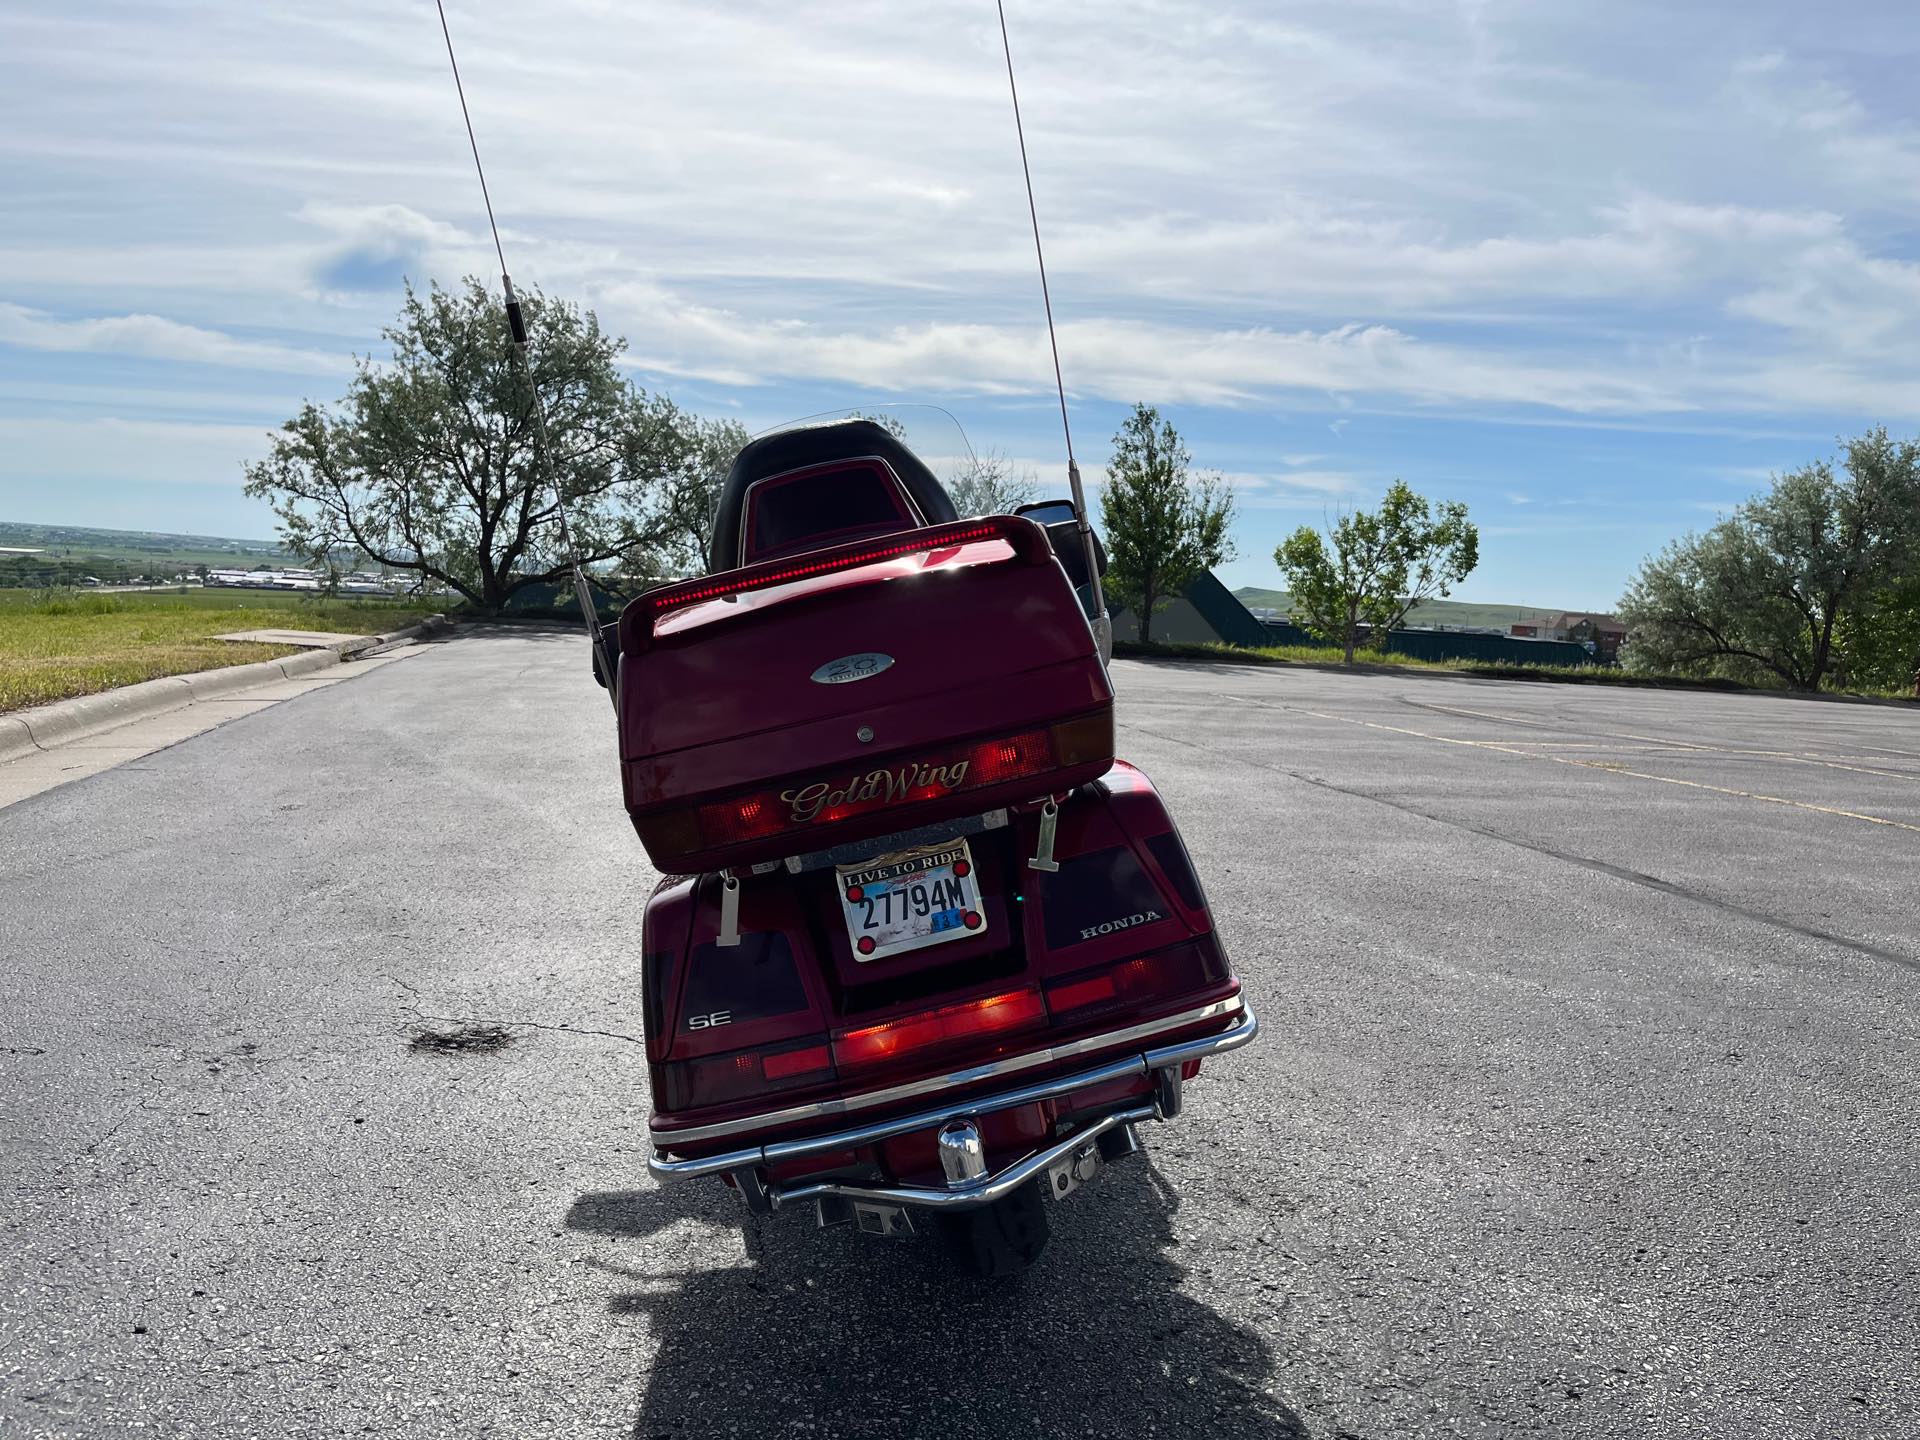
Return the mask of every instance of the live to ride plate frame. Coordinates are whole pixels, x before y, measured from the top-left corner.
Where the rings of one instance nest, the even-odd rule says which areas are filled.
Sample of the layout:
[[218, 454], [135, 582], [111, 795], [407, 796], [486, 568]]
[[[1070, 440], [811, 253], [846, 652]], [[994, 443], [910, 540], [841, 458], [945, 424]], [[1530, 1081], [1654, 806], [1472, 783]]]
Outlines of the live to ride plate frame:
[[840, 903], [854, 960], [866, 963], [979, 933], [985, 927], [978, 882], [967, 840], [955, 839], [836, 867]]

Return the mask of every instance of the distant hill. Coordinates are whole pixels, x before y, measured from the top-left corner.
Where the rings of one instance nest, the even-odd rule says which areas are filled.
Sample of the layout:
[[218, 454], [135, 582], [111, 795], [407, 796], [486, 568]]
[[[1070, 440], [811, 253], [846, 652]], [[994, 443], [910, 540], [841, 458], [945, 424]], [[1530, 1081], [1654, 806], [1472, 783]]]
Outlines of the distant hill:
[[0, 546], [36, 549], [51, 553], [69, 551], [97, 554], [161, 555], [174, 556], [189, 554], [226, 558], [243, 555], [278, 556], [286, 553], [278, 541], [158, 532], [131, 531], [69, 525], [32, 524], [0, 521]]
[[292, 558], [277, 541], [0, 521], [0, 588], [82, 583], [89, 578], [112, 584], [144, 580], [163, 581], [199, 566], [251, 568], [259, 564], [283, 564]]
[[[1513, 622], [1560, 613], [1556, 607], [1536, 607], [1433, 599], [1416, 606], [1409, 617], [1409, 623], [1416, 625], [1441, 625], [1495, 627], [1506, 630]], [[1291, 597], [1287, 592], [1248, 586], [1234, 591], [1235, 596], [1250, 608], [1270, 608], [1285, 614], [1291, 607]]]

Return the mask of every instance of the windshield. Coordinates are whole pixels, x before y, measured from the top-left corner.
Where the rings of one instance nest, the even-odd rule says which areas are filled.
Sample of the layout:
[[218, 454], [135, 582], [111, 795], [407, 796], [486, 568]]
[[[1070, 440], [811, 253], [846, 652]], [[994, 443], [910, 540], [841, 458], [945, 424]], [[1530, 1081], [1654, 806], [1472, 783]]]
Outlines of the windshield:
[[867, 405], [818, 413], [774, 426], [752, 437], [758, 439], [783, 432], [852, 419], [867, 419], [884, 427], [932, 471], [943, 487], [951, 490], [955, 483], [973, 473], [976, 460], [964, 431], [954, 416], [943, 408], [925, 403]]

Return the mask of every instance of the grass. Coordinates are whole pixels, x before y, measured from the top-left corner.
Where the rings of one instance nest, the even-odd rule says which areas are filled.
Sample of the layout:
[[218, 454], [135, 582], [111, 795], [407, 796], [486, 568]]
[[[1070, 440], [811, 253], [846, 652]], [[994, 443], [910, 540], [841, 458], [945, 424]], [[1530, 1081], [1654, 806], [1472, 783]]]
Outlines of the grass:
[[283, 594], [251, 595], [229, 591], [142, 592], [115, 594], [37, 590], [0, 590], [0, 713], [166, 676], [259, 661], [296, 653], [296, 647], [219, 641], [212, 636], [227, 631], [273, 628], [375, 633], [396, 629], [445, 607], [424, 602], [346, 601]]
[[[1114, 655], [1129, 658], [1158, 658], [1205, 660], [1221, 663], [1256, 665], [1303, 665], [1345, 668], [1338, 648], [1296, 645], [1250, 648], [1234, 646], [1221, 642], [1201, 643], [1129, 642], [1119, 641], [1114, 644]], [[1493, 669], [1484, 662], [1426, 660], [1394, 652], [1375, 653], [1364, 650], [1356, 652], [1355, 669], [1385, 668], [1455, 672], [1465, 669]], [[1509, 668], [1544, 669], [1549, 667], [1498, 667]]]
[[[1357, 671], [1396, 669], [1463, 674], [1476, 677], [1563, 684], [1781, 694], [1791, 692], [1751, 685], [1732, 679], [1630, 671], [1606, 665], [1560, 666], [1466, 660], [1428, 661], [1396, 653], [1360, 650], [1353, 669]], [[1115, 642], [1114, 654], [1123, 657], [1203, 660], [1218, 663], [1253, 665], [1305, 665], [1317, 668], [1347, 669], [1337, 648], [1305, 645], [1245, 648], [1219, 643], [1161, 643]], [[1823, 690], [1820, 694], [1919, 705], [1907, 692], [1875, 689]]]
[[[1409, 624], [1491, 627], [1506, 631], [1512, 623], [1562, 613], [1554, 608], [1437, 599], [1420, 602], [1409, 615]], [[1233, 592], [1246, 606], [1270, 608], [1285, 612], [1291, 609], [1291, 596], [1285, 591], [1247, 586]]]

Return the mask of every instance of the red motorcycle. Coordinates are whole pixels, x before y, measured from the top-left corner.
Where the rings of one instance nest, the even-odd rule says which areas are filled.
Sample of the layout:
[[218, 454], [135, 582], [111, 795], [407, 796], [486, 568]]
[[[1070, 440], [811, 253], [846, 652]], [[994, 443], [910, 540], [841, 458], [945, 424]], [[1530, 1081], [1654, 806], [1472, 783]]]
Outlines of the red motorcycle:
[[718, 1175], [757, 1216], [810, 1204], [819, 1222], [902, 1236], [932, 1218], [972, 1266], [990, 1275], [1024, 1268], [1047, 1243], [1049, 1207], [1141, 1147], [1141, 1123], [1174, 1119], [1204, 1059], [1248, 1043], [1256, 1032], [1178, 831], [1147, 776], [1114, 755], [1113, 694], [1092, 626], [1101, 561], [1071, 501], [963, 518], [931, 466], [966, 460], [964, 438], [909, 444], [899, 421], [849, 418], [801, 425], [755, 439], [736, 457], [717, 506], [708, 575], [643, 593], [620, 616], [612, 674], [626, 805], [649, 856], [664, 875], [645, 907], [642, 988], [653, 1103], [650, 1172], [662, 1182]]

